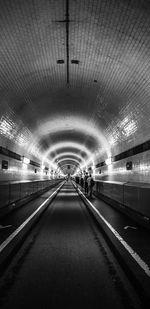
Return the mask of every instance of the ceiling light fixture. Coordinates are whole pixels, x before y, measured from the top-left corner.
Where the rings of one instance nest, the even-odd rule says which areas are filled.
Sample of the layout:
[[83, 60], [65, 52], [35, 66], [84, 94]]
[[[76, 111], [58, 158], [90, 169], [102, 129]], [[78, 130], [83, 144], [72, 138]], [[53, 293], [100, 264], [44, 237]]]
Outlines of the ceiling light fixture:
[[112, 164], [112, 158], [110, 157], [105, 160], [106, 165], [108, 165]]
[[27, 158], [23, 156], [22, 162], [26, 164], [29, 164], [30, 162], [31, 161]]

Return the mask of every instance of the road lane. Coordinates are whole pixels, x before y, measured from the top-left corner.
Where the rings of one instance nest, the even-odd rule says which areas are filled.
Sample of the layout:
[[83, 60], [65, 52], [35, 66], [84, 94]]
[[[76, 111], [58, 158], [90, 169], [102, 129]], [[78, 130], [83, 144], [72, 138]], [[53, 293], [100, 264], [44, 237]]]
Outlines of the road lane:
[[52, 204], [45, 213], [34, 230], [33, 230], [5, 275], [0, 290], [2, 296], [0, 306], [8, 309], [13, 308], [17, 309], [32, 308], [75, 308], [82, 306], [89, 308], [122, 308], [141, 308], [138, 300], [135, 295], [134, 291], [125, 277], [116, 261], [93, 222], [88, 213], [85, 207], [71, 183], [66, 183]]

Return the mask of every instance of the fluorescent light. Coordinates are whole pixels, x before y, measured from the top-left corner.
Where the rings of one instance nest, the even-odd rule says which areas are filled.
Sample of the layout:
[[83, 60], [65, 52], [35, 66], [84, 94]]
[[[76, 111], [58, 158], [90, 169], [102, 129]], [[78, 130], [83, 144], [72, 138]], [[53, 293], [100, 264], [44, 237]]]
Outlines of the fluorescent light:
[[112, 161], [111, 157], [107, 158], [105, 161], [106, 165], [110, 165], [112, 162]]
[[28, 164], [30, 163], [30, 160], [28, 158], [24, 157], [23, 158], [23, 163]]

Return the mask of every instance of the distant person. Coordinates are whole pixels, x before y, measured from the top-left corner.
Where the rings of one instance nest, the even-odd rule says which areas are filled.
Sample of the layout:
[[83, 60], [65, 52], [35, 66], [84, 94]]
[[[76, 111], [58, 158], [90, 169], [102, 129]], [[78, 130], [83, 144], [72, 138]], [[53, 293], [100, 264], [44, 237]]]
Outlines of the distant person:
[[92, 197], [93, 191], [94, 181], [92, 176], [91, 173], [87, 179], [88, 187], [89, 196]]
[[80, 177], [76, 176], [76, 183], [79, 184], [79, 178]]
[[88, 194], [88, 184], [87, 180], [88, 176], [88, 173], [86, 173], [84, 179], [84, 186], [85, 194], [89, 195]]
[[83, 177], [81, 177], [81, 186], [83, 189]]

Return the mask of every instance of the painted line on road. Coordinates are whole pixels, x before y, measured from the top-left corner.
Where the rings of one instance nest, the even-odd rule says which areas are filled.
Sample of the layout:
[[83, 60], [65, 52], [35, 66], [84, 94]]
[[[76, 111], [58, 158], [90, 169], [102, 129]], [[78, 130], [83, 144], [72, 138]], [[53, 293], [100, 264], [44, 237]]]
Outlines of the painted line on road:
[[59, 198], [60, 196], [67, 197], [74, 196], [78, 196], [78, 193], [77, 192], [69, 193], [68, 193], [63, 192], [59, 193]]
[[78, 187], [77, 188], [85, 200], [86, 198], [86, 200], [101, 219], [107, 226], [116, 237], [119, 241], [130, 254], [132, 257], [137, 263], [144, 271], [147, 275], [148, 276], [150, 277], [150, 268], [146, 263], [132, 248], [122, 237], [112, 226], [100, 213], [95, 207], [86, 197]]
[[32, 219], [50, 199], [57, 194], [57, 193], [63, 185], [65, 183], [63, 183], [41, 204], [36, 211], [33, 212], [22, 224], [10, 235], [0, 246], [0, 254], [8, 244], [16, 237], [19, 233]]
[[4, 229], [12, 227], [12, 225], [7, 225], [5, 226], [0, 224], [0, 229]]

